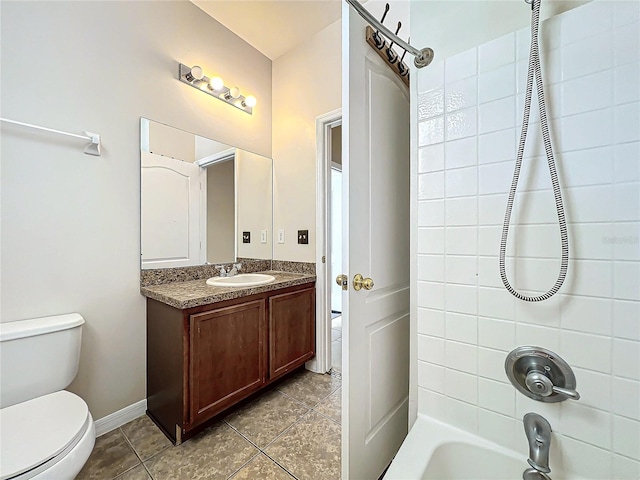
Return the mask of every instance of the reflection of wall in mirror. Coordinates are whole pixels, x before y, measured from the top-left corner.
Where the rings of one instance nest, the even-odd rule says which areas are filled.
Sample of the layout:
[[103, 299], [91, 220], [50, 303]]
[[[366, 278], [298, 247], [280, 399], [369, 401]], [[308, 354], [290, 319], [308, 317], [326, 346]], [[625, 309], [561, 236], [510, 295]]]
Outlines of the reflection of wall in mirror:
[[149, 132], [149, 152], [162, 155], [166, 157], [174, 158], [193, 163], [195, 159], [196, 147], [193, 134], [153, 121], [147, 121]]
[[[272, 167], [271, 160], [259, 155], [237, 149], [236, 157], [238, 226], [238, 257], [249, 258], [270, 259], [272, 254], [271, 246], [272, 236]], [[242, 243], [242, 231], [251, 231], [251, 243]], [[266, 243], [261, 243], [261, 234], [262, 230], [266, 230]]]
[[206, 256], [207, 262], [215, 264], [233, 262], [235, 258], [235, 223], [234, 160], [229, 160], [207, 167], [207, 219], [206, 224], [207, 252]]

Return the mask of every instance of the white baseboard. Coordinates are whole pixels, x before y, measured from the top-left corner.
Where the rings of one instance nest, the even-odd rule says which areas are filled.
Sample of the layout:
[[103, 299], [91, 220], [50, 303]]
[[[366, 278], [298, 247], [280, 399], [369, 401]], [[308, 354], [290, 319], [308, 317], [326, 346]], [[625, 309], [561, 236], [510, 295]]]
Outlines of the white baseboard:
[[145, 414], [147, 406], [147, 401], [144, 399], [95, 421], [96, 435], [98, 437], [107, 433]]

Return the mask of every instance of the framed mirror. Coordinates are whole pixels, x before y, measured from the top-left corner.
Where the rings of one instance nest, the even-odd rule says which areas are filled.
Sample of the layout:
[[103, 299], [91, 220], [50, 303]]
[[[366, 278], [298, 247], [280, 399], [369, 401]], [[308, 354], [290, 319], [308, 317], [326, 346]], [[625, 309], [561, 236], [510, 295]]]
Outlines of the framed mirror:
[[268, 260], [272, 259], [272, 159], [141, 117], [141, 269], [165, 268], [228, 263], [252, 259]]

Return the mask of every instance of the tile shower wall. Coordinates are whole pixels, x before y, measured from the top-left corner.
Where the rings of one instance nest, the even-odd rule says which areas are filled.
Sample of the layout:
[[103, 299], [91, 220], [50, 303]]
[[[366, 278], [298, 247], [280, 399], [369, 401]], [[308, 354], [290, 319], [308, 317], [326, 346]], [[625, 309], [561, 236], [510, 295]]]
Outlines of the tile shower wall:
[[[544, 21], [540, 30], [547, 105], [569, 227], [571, 257], [568, 276], [560, 294], [545, 302], [532, 304], [516, 300], [502, 286], [497, 266], [500, 235], [522, 117], [530, 37], [529, 28], [506, 35], [418, 71], [418, 150], [417, 180], [417, 303], [418, 411], [523, 452], [528, 452], [521, 419], [530, 410], [547, 417], [555, 432], [551, 461], [588, 478], [640, 478], [640, 90], [639, 73], [640, 3], [596, 1]], [[516, 288], [529, 293], [545, 291], [556, 281], [561, 243], [535, 102], [508, 245], [508, 274]], [[553, 404], [538, 403], [516, 392], [508, 381], [503, 366], [507, 352], [519, 345], [540, 345], [561, 354], [574, 369], [582, 399]]]

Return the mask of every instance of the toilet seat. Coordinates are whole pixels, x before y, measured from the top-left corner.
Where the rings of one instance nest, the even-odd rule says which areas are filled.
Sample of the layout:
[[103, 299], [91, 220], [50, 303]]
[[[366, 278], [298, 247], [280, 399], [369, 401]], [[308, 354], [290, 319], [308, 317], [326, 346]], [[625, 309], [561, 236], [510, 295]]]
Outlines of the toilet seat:
[[93, 423], [86, 403], [78, 396], [63, 390], [4, 408], [0, 410], [0, 432], [1, 436], [0, 475], [1, 480], [7, 480], [15, 477], [30, 478], [51, 467], [66, 455], [80, 440]]

